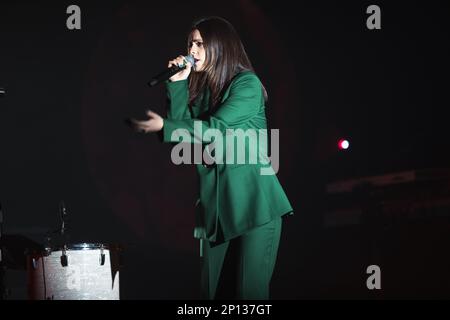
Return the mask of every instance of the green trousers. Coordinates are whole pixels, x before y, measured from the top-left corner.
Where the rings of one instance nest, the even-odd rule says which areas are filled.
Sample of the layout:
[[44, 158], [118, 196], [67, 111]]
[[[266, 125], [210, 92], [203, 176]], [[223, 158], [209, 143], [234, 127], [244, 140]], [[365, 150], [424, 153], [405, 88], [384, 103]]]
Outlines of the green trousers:
[[206, 299], [234, 299], [265, 300], [269, 299], [269, 287], [277, 255], [281, 232], [282, 222], [282, 218], [276, 218], [270, 222], [256, 228], [245, 234], [231, 240], [217, 244], [213, 244], [204, 240], [201, 279], [202, 298]]

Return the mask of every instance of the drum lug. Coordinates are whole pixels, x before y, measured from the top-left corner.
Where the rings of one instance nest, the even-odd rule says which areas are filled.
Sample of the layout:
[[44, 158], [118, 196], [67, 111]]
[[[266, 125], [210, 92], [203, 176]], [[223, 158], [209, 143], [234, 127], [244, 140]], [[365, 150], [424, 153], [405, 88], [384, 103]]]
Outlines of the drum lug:
[[66, 252], [66, 247], [65, 245], [62, 251], [61, 260], [60, 258], [61, 264], [63, 267], [67, 267], [68, 265], [68, 258]]
[[66, 254], [63, 254], [61, 257], [60, 262], [61, 260], [61, 264], [63, 267], [67, 267], [68, 263], [68, 259]]
[[34, 258], [32, 258], [31, 263], [32, 261], [32, 266], [33, 270], [36, 270], [38, 266], [37, 264], [37, 260]]
[[99, 261], [101, 266], [103, 266], [105, 263], [105, 259], [104, 248], [102, 244], [100, 250], [101, 250], [100, 254], [100, 258]]

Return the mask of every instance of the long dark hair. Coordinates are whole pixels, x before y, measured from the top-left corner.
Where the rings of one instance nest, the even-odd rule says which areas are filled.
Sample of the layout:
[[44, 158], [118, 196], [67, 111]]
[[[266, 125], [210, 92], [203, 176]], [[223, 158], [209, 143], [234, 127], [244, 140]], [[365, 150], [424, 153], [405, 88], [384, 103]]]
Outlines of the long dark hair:
[[[210, 102], [212, 107], [215, 107], [220, 101], [224, 89], [228, 86], [235, 75], [243, 71], [254, 71], [253, 67], [249, 59], [242, 43], [234, 27], [226, 20], [220, 17], [213, 16], [201, 19], [193, 24], [188, 39], [188, 53], [192, 42], [192, 32], [197, 29], [202, 37], [206, 55], [203, 70], [202, 72], [192, 72], [189, 81], [189, 88], [190, 104], [195, 100], [206, 86], [210, 89]], [[267, 94], [263, 86], [262, 88], [265, 98], [267, 98]]]

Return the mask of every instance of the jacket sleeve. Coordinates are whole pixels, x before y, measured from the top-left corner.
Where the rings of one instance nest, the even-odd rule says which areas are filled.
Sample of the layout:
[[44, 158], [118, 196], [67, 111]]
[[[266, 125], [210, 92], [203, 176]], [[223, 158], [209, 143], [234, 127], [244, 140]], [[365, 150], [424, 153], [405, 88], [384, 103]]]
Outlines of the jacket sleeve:
[[173, 82], [167, 81], [166, 83], [168, 106], [167, 119], [180, 120], [186, 119], [190, 119], [191, 117], [188, 105], [189, 99], [188, 80], [181, 80]]
[[205, 120], [193, 119], [178, 119], [170, 118], [164, 119], [163, 134], [164, 142], [180, 142], [180, 131], [183, 135], [189, 133], [192, 143], [208, 143], [207, 137], [202, 137], [200, 133], [204, 133], [207, 129], [217, 129], [225, 135], [227, 129], [235, 129], [240, 127], [259, 112], [261, 107], [262, 91], [262, 86], [257, 76], [252, 73], [245, 73], [234, 80], [231, 84], [229, 95], [227, 99], [219, 106], [216, 111]]

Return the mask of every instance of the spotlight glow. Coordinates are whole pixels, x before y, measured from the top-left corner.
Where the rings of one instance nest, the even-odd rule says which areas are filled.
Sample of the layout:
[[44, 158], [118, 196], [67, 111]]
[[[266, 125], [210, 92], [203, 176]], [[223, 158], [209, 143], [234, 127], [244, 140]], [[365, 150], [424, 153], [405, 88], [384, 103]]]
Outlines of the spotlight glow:
[[342, 150], [346, 150], [348, 149], [350, 145], [349, 141], [345, 139], [340, 139], [342, 140], [339, 140], [338, 144], [338, 148]]

